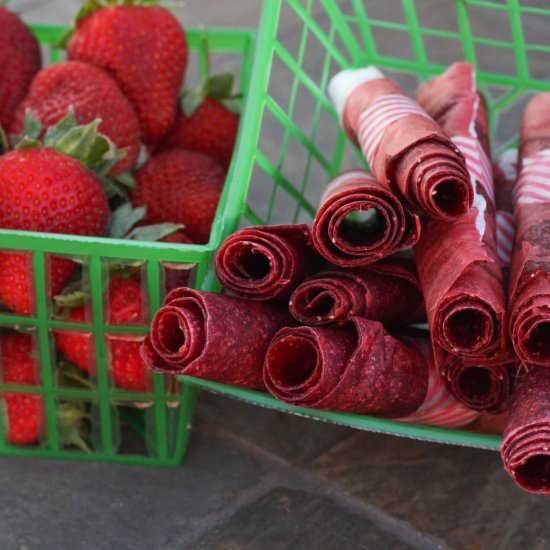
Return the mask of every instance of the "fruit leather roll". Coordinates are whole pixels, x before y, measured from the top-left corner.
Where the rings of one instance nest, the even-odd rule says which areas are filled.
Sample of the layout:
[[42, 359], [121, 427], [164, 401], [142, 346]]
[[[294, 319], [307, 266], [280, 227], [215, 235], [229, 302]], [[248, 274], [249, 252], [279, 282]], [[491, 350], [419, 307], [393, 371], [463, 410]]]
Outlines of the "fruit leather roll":
[[494, 414], [490, 413], [482, 413], [477, 421], [471, 428], [480, 433], [493, 434], [503, 434], [509, 419], [509, 410], [504, 412]]
[[447, 137], [439, 125], [412, 99], [406, 96], [399, 86], [374, 67], [359, 69], [349, 69], [342, 71], [332, 78], [328, 92], [339, 114], [343, 126], [349, 137], [359, 144], [376, 179], [402, 196], [413, 209], [435, 218], [449, 220], [461, 216], [469, 210], [473, 197], [464, 157], [453, 142]]
[[518, 361], [511, 358], [508, 362], [489, 364], [470, 362], [451, 354], [446, 354], [445, 358], [439, 365], [440, 372], [450, 393], [459, 401], [471, 409], [496, 414], [509, 409], [515, 376], [518, 366]]
[[528, 491], [537, 493], [550, 494], [550, 369], [543, 366], [534, 366], [521, 376], [514, 394], [509, 419], [504, 434], [500, 449], [501, 457], [506, 471], [519, 486]]
[[290, 298], [289, 309], [294, 318], [307, 325], [341, 325], [349, 322], [351, 317], [358, 316], [382, 322], [386, 327], [421, 322], [425, 319], [425, 308], [414, 260], [403, 258], [388, 258], [360, 270], [330, 270], [311, 276], [296, 288]]
[[141, 348], [141, 354], [147, 366], [155, 371], [184, 374], [251, 388], [262, 388], [262, 365], [269, 342], [277, 330], [292, 322], [285, 307], [281, 304], [233, 298], [214, 293], [181, 287], [168, 294], [162, 306], [154, 316], [149, 333]]
[[395, 194], [386, 186], [377, 181], [370, 173], [364, 170], [350, 170], [339, 175], [329, 183], [323, 195], [312, 226], [312, 242], [319, 254], [335, 265], [342, 267], [355, 267], [369, 264], [415, 244], [420, 237], [420, 221], [418, 216], [410, 213]]
[[[497, 427], [490, 428], [499, 419], [504, 416], [503, 412], [509, 409], [518, 363], [514, 358], [495, 364], [481, 364], [443, 353], [440, 363], [440, 371], [450, 392], [460, 401], [472, 409], [484, 411], [481, 429], [503, 432]], [[517, 150], [510, 150], [505, 152], [494, 166], [494, 178], [496, 210], [496, 239], [498, 256], [506, 279], [509, 268], [515, 228], [512, 213], [512, 190], [516, 177]]]
[[467, 426], [478, 419], [480, 415], [479, 411], [474, 410], [457, 400], [449, 391], [434, 360], [433, 350], [428, 334], [418, 330], [408, 329], [409, 335], [404, 334], [399, 338], [412, 345], [423, 355], [428, 364], [429, 369], [428, 388], [422, 404], [418, 410], [411, 414], [398, 420], [404, 422], [433, 425], [442, 427], [455, 428]]
[[484, 99], [476, 89], [474, 68], [469, 63], [458, 63], [453, 65], [442, 75], [420, 87], [417, 96], [419, 103], [440, 122], [445, 130], [465, 155], [474, 193], [474, 205], [467, 214], [451, 222], [429, 220], [422, 229], [422, 236], [416, 248], [417, 266], [425, 298], [428, 320], [437, 357], [437, 348], [459, 355], [468, 361], [494, 363], [508, 356], [508, 340], [506, 326], [506, 307], [502, 270], [496, 248], [496, 235], [494, 191], [487, 130], [488, 116]]
[[264, 380], [268, 391], [278, 399], [295, 405], [328, 410], [380, 415], [393, 418], [400, 417], [415, 422], [425, 420], [438, 424], [438, 419], [446, 426], [468, 424], [477, 417], [477, 413], [468, 410], [451, 397], [440, 382], [430, 354], [426, 355], [426, 339], [418, 347], [411, 341], [396, 338], [386, 333], [381, 323], [354, 316], [349, 326], [342, 328], [308, 327], [283, 328], [274, 337], [269, 347], [264, 364]]
[[312, 248], [309, 228], [306, 224], [281, 225], [249, 227], [242, 229], [231, 235], [222, 243], [215, 257], [215, 267], [217, 276], [224, 288], [234, 294], [245, 298], [259, 300], [274, 300], [288, 297], [294, 288], [308, 275], [319, 267], [321, 260]]
[[[511, 357], [504, 361], [493, 364], [484, 364], [466, 360], [440, 350], [439, 369], [448, 389], [458, 400], [470, 408], [484, 412], [481, 426], [483, 430], [496, 430], [502, 433], [503, 429], [498, 430], [498, 426], [490, 428], [497, 421], [502, 424], [501, 418], [509, 408], [518, 365], [518, 361]], [[497, 210], [496, 215], [496, 235], [497, 251], [505, 279], [509, 270], [514, 233], [514, 225], [512, 212], [512, 190], [516, 177], [517, 150], [510, 150], [505, 152], [494, 166], [495, 197]]]
[[519, 176], [513, 191], [514, 213], [516, 224], [516, 234], [512, 257], [510, 276], [510, 330], [513, 346], [518, 356], [524, 363], [550, 366], [550, 161], [550, 91], [534, 97], [527, 106], [523, 114], [520, 140], [520, 157]]

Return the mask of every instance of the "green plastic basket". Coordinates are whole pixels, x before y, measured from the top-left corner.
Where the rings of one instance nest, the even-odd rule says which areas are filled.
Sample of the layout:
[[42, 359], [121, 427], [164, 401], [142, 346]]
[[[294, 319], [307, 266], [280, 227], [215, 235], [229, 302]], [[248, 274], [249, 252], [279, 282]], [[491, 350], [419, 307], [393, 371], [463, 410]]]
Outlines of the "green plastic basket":
[[[18, 446], [7, 443], [5, 416], [0, 414], [0, 454], [168, 465], [180, 464], [187, 445], [191, 415], [196, 389], [176, 384], [161, 375], [152, 375], [150, 391], [146, 393], [131, 392], [117, 389], [110, 380], [107, 335], [120, 334], [138, 337], [146, 333], [147, 325], [109, 326], [105, 320], [106, 303], [104, 297], [108, 274], [107, 266], [110, 261], [138, 263], [141, 267], [143, 295], [148, 306], [147, 319], [158, 307], [164, 294], [163, 283], [165, 271], [178, 268], [191, 271], [195, 286], [202, 286], [208, 264], [226, 229], [223, 214], [228, 207], [234, 171], [231, 167], [213, 227], [209, 243], [205, 245], [179, 245], [0, 230], [0, 249], [28, 252], [34, 271], [36, 311], [33, 316], [21, 316], [0, 310], [0, 328], [16, 328], [29, 331], [33, 336], [36, 356], [40, 358], [40, 384], [36, 386], [12, 385], [0, 382], [0, 395], [8, 391], [43, 395], [45, 426], [41, 443], [33, 446]], [[255, 37], [255, 32], [247, 30], [202, 29], [187, 31], [190, 50], [190, 79], [204, 75], [206, 69], [204, 61], [198, 53], [203, 44], [202, 35], [206, 33], [213, 63], [221, 63], [227, 68], [240, 68], [240, 90], [245, 96], [243, 102], [245, 107], [252, 67]], [[82, 262], [84, 275], [91, 285], [91, 318], [81, 324], [54, 317], [47, 291], [49, 260], [52, 256], [75, 258]], [[56, 362], [52, 334], [55, 329], [68, 329], [87, 333], [94, 341], [96, 358], [94, 384], [90, 390], [60, 384], [54, 366]], [[92, 447], [89, 453], [62, 444], [56, 411], [59, 403], [67, 400], [83, 403], [88, 412], [86, 424]], [[43, 46], [45, 62], [57, 62], [63, 55], [52, 46], [64, 31], [63, 27], [35, 25], [33, 29]]]
[[[250, 96], [234, 176], [239, 184], [231, 187], [224, 214], [226, 235], [240, 225], [294, 222], [309, 222], [315, 212], [321, 192], [328, 180], [342, 169], [365, 164], [361, 153], [351, 145], [339, 126], [337, 115], [325, 93], [329, 79], [340, 69], [375, 64], [401, 83], [407, 91], [413, 91], [420, 81], [442, 72], [453, 61], [464, 59], [473, 62], [478, 70], [478, 81], [489, 102], [494, 150], [502, 150], [515, 142], [522, 104], [535, 92], [549, 89], [550, 65], [550, 41], [537, 43], [529, 39], [539, 28], [545, 38], [550, 27], [550, 7], [547, 0], [266, 0], [258, 36]], [[498, 436], [401, 423], [372, 417], [312, 410], [285, 405], [266, 394], [182, 376], [187, 384], [239, 398], [258, 405], [358, 428], [433, 441], [496, 449], [500, 440]], [[207, 275], [207, 287], [216, 288], [214, 277], [210, 271]]]

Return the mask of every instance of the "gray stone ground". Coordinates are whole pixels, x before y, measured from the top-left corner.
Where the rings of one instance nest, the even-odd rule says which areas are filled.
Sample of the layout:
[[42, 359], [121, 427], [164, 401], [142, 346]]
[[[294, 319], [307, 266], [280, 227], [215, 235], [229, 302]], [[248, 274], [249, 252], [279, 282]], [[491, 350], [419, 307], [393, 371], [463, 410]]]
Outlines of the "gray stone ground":
[[[549, 500], [522, 493], [504, 476], [497, 453], [425, 443], [354, 431], [261, 409], [221, 397], [201, 395], [189, 452], [181, 468], [169, 469], [2, 458], [0, 466], [0, 549], [143, 549], [147, 548], [213, 550], [350, 550], [388, 548], [527, 549], [540, 550], [550, 547]], [[256, 26], [260, 5], [256, 0], [209, 1], [189, 0], [177, 12], [188, 25]], [[78, 1], [13, 0], [29, 21], [69, 22]], [[423, 23], [448, 28], [454, 25], [450, 0], [416, 0]], [[498, 15], [476, 7], [474, 31], [486, 36], [506, 39], [510, 29], [498, 23]], [[402, 18], [401, 0], [365, 0], [370, 12], [377, 17]], [[539, 37], [539, 43], [549, 43], [545, 18], [536, 17], [524, 22], [530, 37]], [[403, 52], [404, 43], [390, 33], [376, 37], [389, 54]], [[282, 19], [284, 38], [296, 44], [300, 29], [286, 13]], [[457, 58], [452, 45], [430, 44], [441, 63]], [[532, 73], [541, 76], [549, 73], [550, 59], [541, 57], [532, 60]], [[510, 70], [509, 61], [504, 54], [487, 58], [503, 70]], [[517, 110], [512, 110], [502, 132], [517, 121]], [[523, 5], [546, 6], [548, 0], [528, 0]], [[286, 91], [284, 76], [278, 80], [281, 94]], [[307, 109], [296, 117], [307, 117]]]

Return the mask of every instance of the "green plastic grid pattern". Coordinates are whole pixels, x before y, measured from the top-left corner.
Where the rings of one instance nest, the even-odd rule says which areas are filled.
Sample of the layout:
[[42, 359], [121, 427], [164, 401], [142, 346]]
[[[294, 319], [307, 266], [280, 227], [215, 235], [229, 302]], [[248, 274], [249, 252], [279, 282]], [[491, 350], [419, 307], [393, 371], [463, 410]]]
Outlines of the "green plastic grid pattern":
[[[340, 69], [375, 64], [396, 79], [411, 93], [422, 80], [442, 72], [450, 62], [465, 58], [476, 65], [479, 85], [487, 97], [491, 115], [491, 129], [495, 150], [503, 150], [515, 141], [522, 102], [534, 92], [550, 89], [550, 51], [550, 45], [529, 40], [532, 29], [550, 23], [550, 8], [533, 6], [535, 0], [385, 0], [381, 2], [357, 0], [265, 0], [258, 38], [248, 111], [243, 124], [243, 139], [235, 167], [237, 180], [249, 183], [233, 187], [224, 217], [226, 235], [240, 225], [303, 222], [310, 222], [326, 181], [343, 169], [365, 164], [361, 153], [350, 144], [338, 123], [338, 117], [325, 93], [330, 77]], [[182, 380], [193, 385], [246, 400], [259, 405], [360, 428], [435, 441], [496, 449], [499, 437], [476, 433], [406, 424], [377, 418], [296, 408], [279, 402], [268, 395], [183, 376]], [[299, 33], [282, 32], [279, 22], [284, 21], [284, 29], [302, 29]], [[207, 279], [212, 287], [213, 274], [209, 272]]]
[[[140, 464], [175, 465], [180, 464], [187, 446], [191, 417], [197, 391], [192, 386], [184, 387], [180, 384], [167, 391], [168, 381], [164, 375], [153, 375], [151, 389], [145, 393], [121, 390], [110, 384], [108, 370], [108, 353], [105, 336], [109, 334], [141, 335], [146, 333], [147, 325], [113, 326], [104, 322], [104, 299], [106, 264], [111, 261], [137, 261], [143, 264], [142, 280], [150, 317], [159, 306], [162, 297], [161, 274], [164, 266], [176, 263], [194, 265], [195, 283], [198, 287], [204, 284], [204, 276], [210, 259], [221, 238], [224, 223], [223, 216], [232, 180], [233, 168], [230, 168], [226, 185], [213, 226], [209, 243], [205, 245], [179, 245], [36, 233], [19, 231], [0, 230], [0, 249], [27, 252], [32, 258], [36, 303], [34, 316], [17, 315], [0, 310], [0, 328], [17, 327], [27, 329], [33, 334], [37, 354], [40, 358], [40, 385], [31, 386], [0, 383], [0, 393], [11, 392], [29, 393], [43, 396], [45, 417], [44, 437], [38, 446], [15, 446], [6, 441], [5, 417], [0, 413], [0, 454], [124, 462]], [[91, 318], [82, 324], [53, 318], [47, 292], [49, 255], [80, 258], [85, 266], [83, 270], [91, 285]], [[52, 329], [72, 329], [91, 334], [95, 346], [96, 360], [96, 386], [90, 389], [57, 386], [55, 376], [51, 333]], [[202, 35], [206, 32], [212, 57], [224, 55], [240, 67], [240, 90], [246, 97], [252, 68], [255, 33], [248, 30], [192, 29], [187, 31], [190, 52], [199, 58], [197, 76], [204, 76], [205, 68], [202, 56], [196, 54], [203, 45]], [[56, 403], [60, 400], [81, 400], [93, 404], [92, 420], [93, 448], [91, 453], [62, 446], [56, 414]], [[43, 46], [45, 61], [54, 62], [61, 60], [61, 53], [52, 46], [66, 29], [58, 26], [34, 25], [33, 30]], [[124, 436], [121, 424], [142, 436], [144, 449], [127, 451], [119, 444]], [[136, 402], [149, 404], [145, 410], [129, 406]]]

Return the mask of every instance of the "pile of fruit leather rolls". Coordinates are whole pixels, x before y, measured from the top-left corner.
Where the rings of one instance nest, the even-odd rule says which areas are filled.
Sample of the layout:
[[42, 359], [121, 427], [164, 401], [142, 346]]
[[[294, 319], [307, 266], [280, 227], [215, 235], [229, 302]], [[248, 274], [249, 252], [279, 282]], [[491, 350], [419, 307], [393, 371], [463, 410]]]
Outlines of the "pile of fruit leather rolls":
[[524, 365], [520, 372], [508, 422], [501, 447], [501, 455], [505, 469], [520, 486], [529, 491], [550, 494], [550, 440], [549, 436], [550, 410], [550, 241], [548, 237], [550, 233], [550, 93], [542, 93], [532, 99], [523, 113], [519, 152], [519, 174], [513, 192], [514, 215], [516, 224], [516, 233], [510, 275], [510, 332], [514, 349]]
[[418, 101], [439, 123], [464, 154], [474, 194], [473, 207], [467, 214], [452, 222], [429, 220], [423, 225], [421, 238], [416, 248], [417, 265], [425, 297], [431, 334], [437, 362], [452, 393], [472, 408], [493, 412], [507, 408], [511, 387], [511, 380], [516, 364], [508, 345], [506, 307], [501, 261], [497, 253], [495, 196], [488, 135], [488, 115], [484, 98], [477, 88], [474, 69], [469, 63], [455, 63], [443, 74], [420, 87], [417, 94]]
[[[533, 100], [524, 114], [517, 183], [511, 170], [492, 169], [488, 110], [472, 65], [461, 61], [419, 87], [415, 100], [374, 67], [346, 70], [334, 76], [327, 90], [348, 136], [360, 148], [370, 169], [356, 167], [331, 175], [311, 224], [288, 224], [242, 228], [227, 238], [217, 251], [214, 264], [224, 295], [180, 289], [170, 294], [156, 316], [142, 351], [145, 361], [156, 370], [181, 373], [270, 392], [275, 398], [294, 406], [368, 415], [437, 426], [486, 430], [488, 426], [506, 426], [501, 452], [506, 470], [526, 490], [548, 492], [549, 469], [547, 423], [549, 418], [550, 344], [545, 345], [544, 331], [550, 332], [550, 315], [545, 232], [547, 191], [540, 186], [550, 168], [550, 94], [542, 94]], [[513, 213], [509, 194], [514, 185]], [[417, 328], [426, 321], [430, 332]]]

